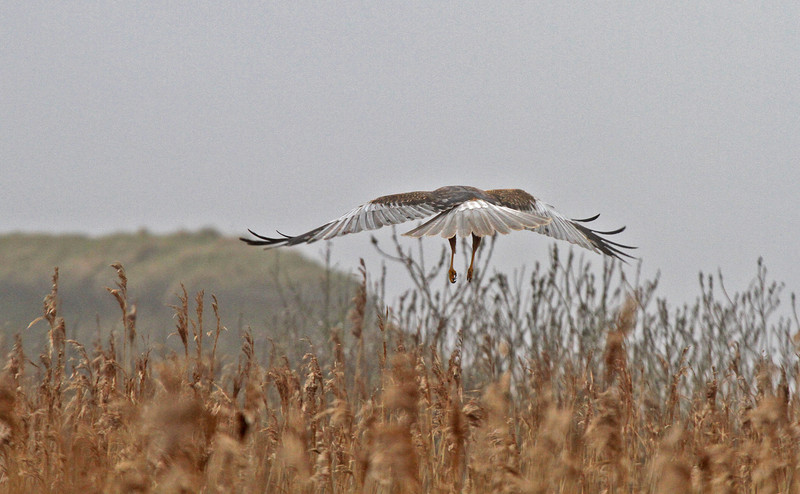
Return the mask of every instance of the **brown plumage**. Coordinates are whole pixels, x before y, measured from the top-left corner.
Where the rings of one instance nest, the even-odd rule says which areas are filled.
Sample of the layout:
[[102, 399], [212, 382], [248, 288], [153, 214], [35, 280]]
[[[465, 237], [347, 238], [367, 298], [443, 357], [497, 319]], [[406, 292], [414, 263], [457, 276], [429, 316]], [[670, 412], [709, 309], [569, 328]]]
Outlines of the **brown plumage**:
[[439, 236], [449, 239], [451, 256], [448, 278], [452, 284], [456, 280], [456, 272], [453, 267], [457, 236], [473, 238], [472, 256], [467, 274], [468, 281], [472, 280], [474, 257], [482, 237], [498, 233], [507, 234], [513, 231], [532, 230], [624, 261], [623, 257], [633, 257], [621, 250], [635, 248], [611, 241], [601, 236], [621, 233], [626, 227], [604, 232], [593, 230], [581, 224], [595, 220], [599, 215], [583, 219], [570, 219], [558, 212], [548, 204], [519, 189], [506, 189], [484, 190], [467, 186], [447, 186], [431, 191], [420, 191], [382, 196], [359, 206], [339, 218], [298, 236], [288, 236], [278, 232], [281, 237], [273, 238], [263, 236], [250, 231], [257, 239], [241, 238], [245, 243], [269, 248], [307, 243], [418, 219], [428, 220], [403, 235], [412, 237]]

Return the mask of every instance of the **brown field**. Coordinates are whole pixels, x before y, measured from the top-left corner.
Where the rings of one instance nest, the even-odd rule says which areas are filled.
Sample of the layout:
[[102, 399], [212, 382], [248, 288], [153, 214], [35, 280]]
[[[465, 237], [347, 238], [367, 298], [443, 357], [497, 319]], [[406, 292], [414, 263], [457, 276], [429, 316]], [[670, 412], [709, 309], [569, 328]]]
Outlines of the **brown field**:
[[[576, 257], [560, 259], [554, 249], [549, 266], [536, 266], [527, 277], [486, 276], [488, 255], [471, 285], [444, 286], [441, 266], [422, 267], [400, 249], [392, 254], [407, 266], [415, 287], [390, 308], [380, 301], [381, 286], [368, 287], [366, 272], [352, 300], [348, 317], [284, 352], [250, 328], [238, 335], [226, 330], [214, 297], [181, 295], [175, 302], [175, 337], [179, 350], [156, 357], [137, 333], [135, 308], [129, 301], [125, 271], [117, 264], [117, 287], [109, 294], [119, 303], [123, 330], [93, 343], [68, 340], [64, 320], [58, 315], [58, 271], [43, 307], [42, 320], [29, 329], [49, 338], [49, 346], [40, 356], [27, 355], [20, 341], [9, 354], [0, 381], [0, 492], [245, 492], [249, 493], [562, 492], [799, 492], [800, 404], [798, 397], [797, 318], [778, 315], [783, 286], [769, 280], [761, 262], [752, 285], [733, 295], [724, 290], [722, 277], [701, 276], [697, 303], [673, 308], [655, 296], [657, 281], [628, 280], [615, 264], [607, 264], [598, 275]], [[218, 353], [219, 341], [240, 338], [239, 356]], [[204, 306], [210, 303], [217, 320], [203, 320]]]

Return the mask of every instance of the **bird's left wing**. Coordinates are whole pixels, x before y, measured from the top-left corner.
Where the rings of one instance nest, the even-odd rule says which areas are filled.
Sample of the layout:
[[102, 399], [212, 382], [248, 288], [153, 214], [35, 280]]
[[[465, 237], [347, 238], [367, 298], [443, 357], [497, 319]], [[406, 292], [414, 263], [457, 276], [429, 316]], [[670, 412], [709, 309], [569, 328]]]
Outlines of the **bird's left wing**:
[[560, 240], [564, 240], [584, 248], [622, 260], [634, 257], [620, 249], [635, 249], [635, 247], [625, 245], [609, 240], [603, 236], [618, 234], [625, 230], [624, 226], [615, 230], [607, 231], [600, 231], [594, 230], [582, 224], [593, 221], [598, 218], [599, 214], [589, 218], [579, 219], [571, 219], [558, 212], [553, 206], [535, 198], [525, 191], [518, 189], [498, 189], [486, 191], [489, 195], [495, 198], [501, 205], [519, 210], [531, 212], [551, 220], [549, 223], [531, 230]]
[[288, 246], [330, 239], [339, 236], [366, 230], [371, 230], [412, 220], [424, 218], [440, 212], [447, 207], [436, 200], [430, 192], [422, 191], [405, 193], [382, 196], [359, 206], [342, 216], [319, 227], [297, 236], [288, 236], [278, 232], [281, 237], [275, 238], [266, 237], [247, 230], [258, 239], [243, 238], [239, 239], [250, 245], [255, 245], [271, 247]]

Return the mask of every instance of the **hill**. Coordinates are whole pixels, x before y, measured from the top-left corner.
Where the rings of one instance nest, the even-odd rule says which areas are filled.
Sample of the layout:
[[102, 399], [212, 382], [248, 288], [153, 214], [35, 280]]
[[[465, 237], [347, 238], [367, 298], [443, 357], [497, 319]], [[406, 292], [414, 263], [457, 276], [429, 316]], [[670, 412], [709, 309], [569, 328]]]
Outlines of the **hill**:
[[355, 286], [352, 280], [292, 251], [268, 251], [244, 247], [237, 239], [225, 237], [211, 230], [155, 235], [145, 231], [115, 234], [95, 238], [83, 235], [9, 234], [0, 236], [0, 329], [7, 350], [10, 336], [22, 332], [27, 348], [36, 348], [44, 342], [44, 325], [26, 330], [28, 324], [42, 314], [42, 301], [51, 289], [54, 268], [59, 267], [59, 314], [65, 318], [68, 338], [87, 340], [107, 337], [110, 331], [122, 331], [121, 310], [106, 288], [116, 288], [117, 274], [110, 264], [120, 262], [127, 272], [129, 298], [136, 306], [137, 333], [158, 342], [175, 329], [174, 310], [169, 306], [178, 304], [184, 285], [192, 302], [200, 290], [205, 290], [205, 321], [215, 321], [211, 306], [211, 294], [218, 299], [223, 322], [238, 330], [249, 325], [260, 330], [274, 328], [279, 336], [291, 328], [312, 333], [324, 321], [340, 320]]

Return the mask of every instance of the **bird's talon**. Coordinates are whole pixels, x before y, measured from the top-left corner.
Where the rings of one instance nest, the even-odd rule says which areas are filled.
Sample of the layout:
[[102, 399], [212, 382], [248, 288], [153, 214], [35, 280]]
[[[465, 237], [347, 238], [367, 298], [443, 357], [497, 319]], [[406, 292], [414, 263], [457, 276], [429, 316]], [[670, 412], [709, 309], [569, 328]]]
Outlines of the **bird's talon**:
[[456, 282], [457, 274], [455, 270], [454, 269], [450, 269], [448, 273], [448, 278], [451, 284]]
[[472, 281], [473, 277], [473, 268], [469, 268], [467, 274], [467, 281], [470, 282]]

